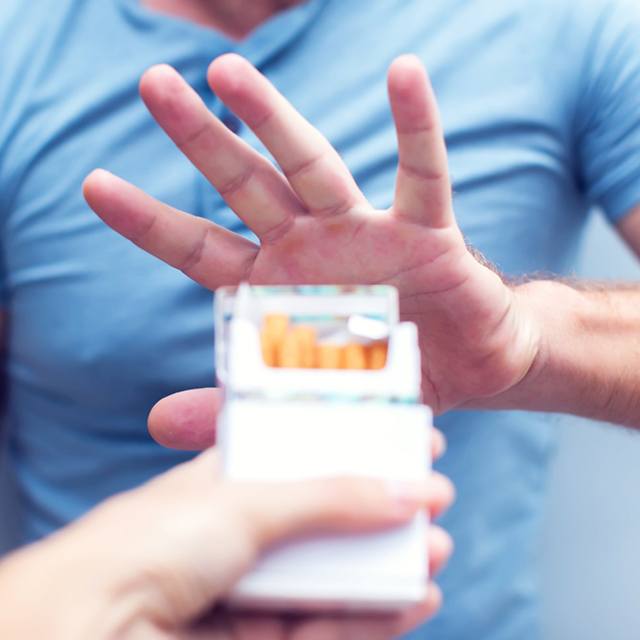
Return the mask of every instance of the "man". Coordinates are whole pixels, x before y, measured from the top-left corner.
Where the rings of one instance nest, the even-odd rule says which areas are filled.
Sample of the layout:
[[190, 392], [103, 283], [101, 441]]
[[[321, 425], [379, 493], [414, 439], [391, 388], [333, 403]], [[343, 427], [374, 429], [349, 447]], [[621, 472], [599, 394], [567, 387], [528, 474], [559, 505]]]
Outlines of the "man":
[[[406, 286], [388, 269], [402, 263], [413, 279], [405, 292], [405, 314], [415, 320], [424, 297], [416, 267], [426, 255], [443, 274], [430, 277], [431, 294], [452, 298], [467, 274], [471, 279], [457, 303], [455, 319], [431, 303], [424, 346], [460, 337], [460, 366], [432, 351], [426, 372], [431, 403], [441, 410], [509, 390], [541, 360], [534, 322], [519, 323], [516, 299], [489, 269], [476, 270], [454, 225], [440, 164], [444, 150], [434, 142], [431, 102], [407, 102], [405, 80], [428, 96], [409, 59], [396, 64], [390, 88], [403, 156], [422, 165], [403, 164], [394, 203], [396, 144], [381, 77], [393, 56], [409, 49], [428, 63], [442, 109], [456, 199], [455, 210], [466, 237], [507, 273], [570, 270], [590, 203], [599, 201], [628, 238], [636, 235], [640, 182], [634, 156], [639, 140], [635, 102], [640, 62], [633, 5], [611, 1], [530, 3], [308, 2], [279, 14], [248, 33], [227, 17], [242, 15], [240, 3], [227, 3], [226, 36], [221, 36], [219, 11], [197, 11], [196, 24], [152, 12], [129, 0], [92, 6], [71, 1], [29, 22], [24, 51], [13, 51], [2, 95], [10, 96], [2, 131], [3, 209], [7, 210], [5, 258], [12, 321], [9, 405], [12, 443], [33, 537], [70, 518], [106, 492], [133, 483], [173, 462], [143, 445], [140, 424], [146, 406], [171, 390], [209, 385], [210, 302], [206, 294], [99, 230], [73, 192], [80, 170], [100, 165], [125, 176], [156, 197], [234, 230], [241, 227], [220, 196], [158, 136], [137, 106], [131, 70], [163, 60], [178, 68], [226, 125], [261, 153], [265, 146], [218, 101], [221, 97], [258, 130], [297, 186], [292, 190], [262, 163], [249, 181], [247, 172], [219, 185], [229, 200], [246, 197], [232, 205], [266, 238], [260, 266], [255, 279], [279, 279], [302, 266], [309, 279], [375, 276]], [[428, 630], [429, 637], [512, 638], [537, 638], [537, 596], [533, 570], [545, 475], [552, 444], [548, 421], [536, 414], [449, 414], [441, 420], [451, 445], [445, 468], [459, 486], [460, 502], [446, 521], [460, 551], [443, 579], [447, 608]], [[215, 183], [223, 171], [245, 167], [249, 147], [228, 147], [228, 138], [203, 136], [213, 125], [188, 130], [200, 108], [170, 71], [161, 67], [148, 76], [142, 92], [157, 119]], [[322, 141], [292, 115], [293, 129], [261, 130], [260, 101], [234, 98], [233, 73], [247, 74], [234, 58], [212, 68], [213, 95], [201, 77], [206, 59], [231, 50], [242, 53], [267, 74], [341, 152], [362, 193], [328, 150], [319, 165], [291, 164], [286, 159], [312, 159]], [[401, 223], [361, 235], [359, 223], [351, 226], [354, 239], [371, 241], [350, 248], [336, 229], [318, 238], [297, 255], [295, 243], [278, 254], [272, 246], [294, 213], [340, 214], [352, 209], [372, 216], [368, 202], [400, 214]], [[216, 250], [206, 252], [213, 270], [197, 271], [200, 243], [175, 245], [163, 234], [146, 247], [199, 278], [234, 279], [257, 250], [229, 236], [211, 232]], [[102, 173], [86, 186], [89, 199], [111, 225], [144, 244], [155, 203]], [[88, 468], [86, 454], [101, 449], [100, 468]], [[175, 228], [165, 214], [154, 232]], [[506, 392], [496, 406], [518, 406]], [[178, 3], [164, 3], [156, 9], [174, 13]], [[201, 238], [202, 224], [182, 239]], [[424, 164], [424, 148], [438, 154]], [[516, 351], [503, 350], [516, 338]], [[82, 492], [70, 490], [85, 479]]]

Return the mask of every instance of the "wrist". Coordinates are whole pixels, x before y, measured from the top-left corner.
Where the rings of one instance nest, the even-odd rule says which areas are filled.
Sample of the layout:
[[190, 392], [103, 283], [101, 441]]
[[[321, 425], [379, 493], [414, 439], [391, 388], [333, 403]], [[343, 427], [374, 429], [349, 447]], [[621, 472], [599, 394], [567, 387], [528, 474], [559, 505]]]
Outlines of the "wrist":
[[584, 329], [588, 319], [593, 315], [593, 301], [581, 291], [561, 282], [548, 280], [526, 282], [513, 288], [515, 303], [537, 337], [534, 357], [524, 377], [498, 399], [498, 408], [507, 409], [575, 413], [594, 417], [598, 415], [598, 394], [603, 390], [594, 385], [594, 366], [597, 370], [597, 358], [589, 358], [591, 352], [585, 339], [589, 338]]
[[511, 294], [509, 324], [513, 327], [510, 341], [504, 348], [509, 353], [519, 353], [522, 363], [515, 369], [521, 373], [509, 387], [497, 394], [480, 401], [473, 402], [473, 407], [507, 410], [540, 410], [546, 396], [545, 387], [549, 380], [554, 366], [551, 356], [553, 352], [553, 318], [549, 316], [551, 312], [561, 313], [567, 309], [561, 302], [562, 290], [569, 288], [554, 281], [533, 281], [510, 287]]
[[563, 308], [560, 298], [563, 289], [568, 288], [555, 282], [546, 280], [529, 282], [513, 287], [514, 303], [532, 328], [531, 332], [535, 335], [533, 354], [530, 364], [523, 378], [510, 389], [505, 399], [513, 404], [507, 407], [512, 409], [533, 408], [537, 405], [543, 385], [552, 373], [553, 365], [551, 355], [553, 351], [553, 329], [551, 325], [552, 319], [550, 313], [566, 313], [566, 308]]

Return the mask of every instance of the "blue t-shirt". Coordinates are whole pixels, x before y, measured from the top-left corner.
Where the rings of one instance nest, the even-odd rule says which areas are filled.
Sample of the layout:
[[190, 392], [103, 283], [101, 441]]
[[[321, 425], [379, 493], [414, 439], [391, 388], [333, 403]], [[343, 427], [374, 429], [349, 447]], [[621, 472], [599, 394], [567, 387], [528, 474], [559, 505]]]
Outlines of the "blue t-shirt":
[[[155, 125], [137, 96], [137, 82], [144, 69], [157, 62], [170, 62], [193, 84], [210, 107], [259, 150], [261, 144], [225, 110], [205, 84], [205, 71], [211, 58], [233, 49], [250, 59], [338, 148], [370, 201], [381, 209], [391, 205], [397, 156], [394, 132], [385, 92], [385, 69], [395, 56], [408, 50], [419, 55], [430, 70], [443, 115], [458, 217], [467, 239], [507, 273], [570, 272], [592, 203], [600, 204], [614, 222], [640, 201], [640, 20], [636, 3], [611, 0], [441, 0], [313, 0], [274, 17], [239, 44], [205, 27], [145, 10], [137, 0], [38, 0], [4, 0], [0, 9], [0, 203], [3, 306], [9, 315], [7, 430], [11, 467], [20, 491], [23, 534], [29, 541], [61, 526], [113, 492], [131, 487], [188, 456], [155, 446], [146, 433], [146, 414], [155, 401], [177, 390], [211, 385], [214, 378], [211, 294], [113, 233], [91, 213], [80, 195], [81, 180], [94, 167], [106, 167], [168, 203], [239, 231], [243, 227], [215, 192]], [[554, 428], [550, 416], [521, 413], [454, 412], [438, 420], [450, 443], [441, 467], [458, 485], [459, 501], [443, 521], [456, 540], [457, 553], [442, 578], [446, 606], [431, 626], [415, 635], [432, 639], [521, 640], [538, 637], [536, 554]]]

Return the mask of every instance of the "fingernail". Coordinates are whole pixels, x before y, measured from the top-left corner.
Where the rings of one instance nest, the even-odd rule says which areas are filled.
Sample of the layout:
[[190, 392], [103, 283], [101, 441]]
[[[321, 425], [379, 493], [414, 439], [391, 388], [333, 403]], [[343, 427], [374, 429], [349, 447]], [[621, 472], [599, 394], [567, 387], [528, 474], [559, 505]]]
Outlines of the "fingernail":
[[426, 480], [418, 481], [410, 481], [394, 480], [387, 482], [387, 490], [390, 495], [398, 506], [406, 508], [407, 510], [416, 509], [427, 504], [429, 496], [429, 488]]

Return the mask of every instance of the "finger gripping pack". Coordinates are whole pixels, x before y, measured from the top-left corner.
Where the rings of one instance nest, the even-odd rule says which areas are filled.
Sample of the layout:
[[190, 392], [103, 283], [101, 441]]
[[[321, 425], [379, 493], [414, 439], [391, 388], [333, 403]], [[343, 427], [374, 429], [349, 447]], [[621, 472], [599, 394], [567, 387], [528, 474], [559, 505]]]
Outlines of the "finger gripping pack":
[[[415, 324], [399, 321], [397, 290], [386, 286], [243, 286], [221, 289], [216, 294], [216, 371], [225, 398], [219, 424], [219, 441], [222, 452], [224, 474], [231, 480], [271, 482], [350, 476], [374, 477], [393, 483], [424, 480], [429, 471], [430, 409], [421, 403], [420, 355]], [[395, 611], [424, 599], [428, 582], [427, 513], [420, 512], [407, 524], [375, 533], [335, 535], [296, 540], [269, 551], [251, 572], [239, 581], [228, 599], [232, 605], [259, 608], [314, 610], [358, 610]]]

